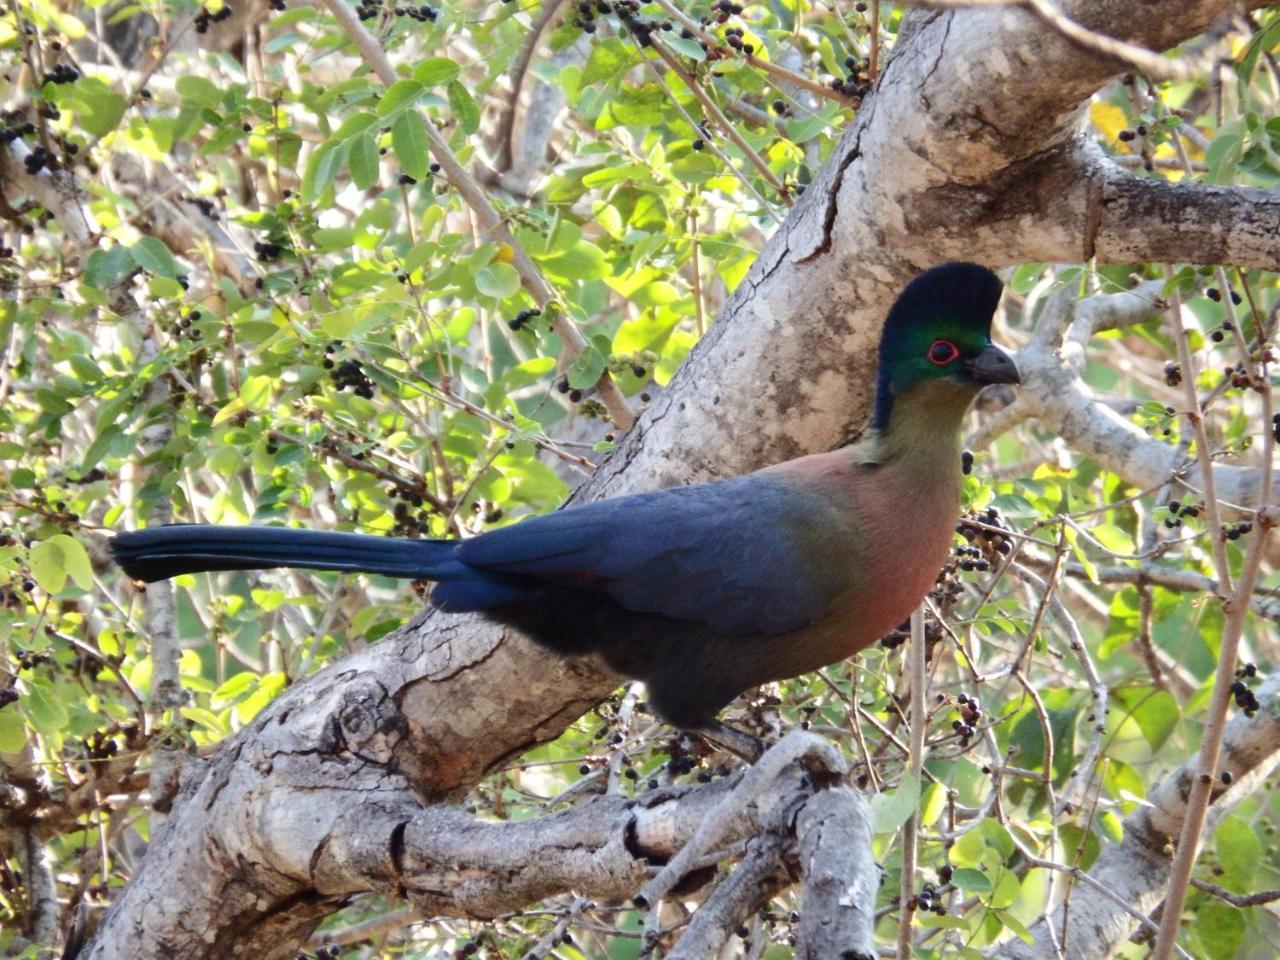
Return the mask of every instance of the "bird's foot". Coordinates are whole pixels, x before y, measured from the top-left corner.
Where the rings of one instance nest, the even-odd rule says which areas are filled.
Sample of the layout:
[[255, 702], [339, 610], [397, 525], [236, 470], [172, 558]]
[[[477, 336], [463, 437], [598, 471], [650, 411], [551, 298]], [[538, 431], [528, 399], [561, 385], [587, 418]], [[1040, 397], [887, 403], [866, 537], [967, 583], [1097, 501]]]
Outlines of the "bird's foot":
[[688, 731], [698, 736], [714, 747], [724, 750], [737, 756], [749, 764], [754, 764], [765, 752], [766, 744], [753, 736], [716, 720], [713, 720], [706, 724]]

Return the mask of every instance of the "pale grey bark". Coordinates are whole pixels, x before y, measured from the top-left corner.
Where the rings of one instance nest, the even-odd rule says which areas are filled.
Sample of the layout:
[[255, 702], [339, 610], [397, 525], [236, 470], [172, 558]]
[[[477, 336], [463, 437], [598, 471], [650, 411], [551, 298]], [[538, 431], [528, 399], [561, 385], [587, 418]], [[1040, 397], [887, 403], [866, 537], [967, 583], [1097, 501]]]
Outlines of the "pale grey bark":
[[[1105, 200], [1116, 210], [1167, 209], [1099, 160], [1080, 129], [1083, 105], [1118, 66], [1060, 38], [1029, 13], [1010, 8], [910, 14], [901, 45], [832, 159], [777, 233], [665, 395], [643, 416], [577, 499], [731, 474], [839, 444], [861, 425], [870, 395], [878, 326], [894, 291], [917, 270], [948, 257], [1000, 264], [1078, 260], [1086, 251], [1127, 256], [1138, 226], [1108, 219]], [[502, 844], [485, 846], [480, 835], [501, 836], [494, 825], [466, 822], [458, 812], [422, 804], [454, 798], [505, 759], [552, 737], [610, 690], [615, 680], [587, 661], [560, 662], [519, 637], [474, 618], [424, 615], [375, 647], [358, 652], [284, 694], [215, 756], [189, 765], [172, 814], [129, 886], [119, 895], [84, 957], [289, 957], [318, 920], [346, 898], [366, 890], [408, 894], [434, 912], [493, 910], [507, 888], [517, 898], [545, 896], [549, 887], [521, 885], [520, 864], [498, 858]], [[1160, 0], [1143, 4], [1080, 0], [1067, 11], [1085, 25], [1159, 49], [1196, 34], [1233, 7], [1225, 0]], [[1161, 257], [1275, 262], [1258, 230], [1230, 226], [1253, 211], [1238, 194], [1187, 190], [1184, 213], [1227, 239], [1209, 249], [1185, 220], [1157, 225]], [[644, 880], [621, 839], [601, 831], [594, 845], [552, 845], [560, 820], [518, 825], [540, 853], [539, 872], [562, 883], [634, 892]], [[659, 850], [676, 851], [693, 832], [701, 813], [666, 820]], [[714, 786], [677, 792], [672, 808], [715, 801]], [[463, 852], [448, 845], [455, 827], [478, 839]], [[1280, 744], [1268, 741], [1254, 768], [1271, 763]], [[607, 798], [588, 807], [596, 815], [622, 800]], [[830, 920], [840, 929], [857, 927], [853, 916]], [[817, 885], [809, 901], [824, 902]]]

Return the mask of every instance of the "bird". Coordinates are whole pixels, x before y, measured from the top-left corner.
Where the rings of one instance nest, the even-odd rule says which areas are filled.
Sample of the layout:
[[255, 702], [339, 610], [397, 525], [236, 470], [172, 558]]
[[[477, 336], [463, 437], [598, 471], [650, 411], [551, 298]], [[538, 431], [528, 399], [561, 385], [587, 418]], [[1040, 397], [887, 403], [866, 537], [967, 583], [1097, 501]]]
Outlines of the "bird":
[[444, 613], [476, 612], [519, 631], [562, 657], [599, 655], [617, 675], [645, 682], [652, 711], [679, 729], [722, 730], [717, 714], [744, 691], [839, 662], [873, 644], [904, 621], [933, 588], [950, 551], [961, 509], [961, 423], [975, 395], [988, 384], [1018, 384], [1016, 362], [990, 339], [990, 326], [1003, 289], [998, 276], [975, 263], [951, 262], [928, 269], [905, 286], [887, 313], [880, 341], [871, 421], [856, 442], [730, 478], [653, 490], [571, 506], [462, 539], [407, 539], [277, 526], [167, 525], [120, 533], [109, 542], [114, 559], [133, 580], [149, 583], [192, 572], [290, 567], [434, 580], [429, 602]]

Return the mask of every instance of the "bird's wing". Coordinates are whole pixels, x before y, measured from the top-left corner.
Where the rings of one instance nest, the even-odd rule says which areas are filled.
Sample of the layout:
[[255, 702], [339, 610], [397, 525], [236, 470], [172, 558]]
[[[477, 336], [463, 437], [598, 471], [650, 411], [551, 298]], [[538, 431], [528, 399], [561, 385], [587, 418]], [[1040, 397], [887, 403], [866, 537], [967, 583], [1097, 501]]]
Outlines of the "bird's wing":
[[708, 484], [668, 489], [574, 507], [481, 535], [460, 545], [459, 560], [483, 570], [605, 591], [626, 609], [703, 622], [718, 634], [785, 633], [821, 619], [856, 574], [858, 545], [850, 520], [826, 500], [774, 478], [755, 475]]

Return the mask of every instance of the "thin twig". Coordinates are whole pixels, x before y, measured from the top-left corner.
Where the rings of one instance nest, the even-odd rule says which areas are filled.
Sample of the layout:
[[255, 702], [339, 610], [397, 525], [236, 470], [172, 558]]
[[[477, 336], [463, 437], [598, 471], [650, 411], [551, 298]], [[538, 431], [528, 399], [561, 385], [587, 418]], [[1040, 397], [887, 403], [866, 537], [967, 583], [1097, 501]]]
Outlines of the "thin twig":
[[[909, 731], [908, 770], [918, 791], [922, 782], [925, 732], [927, 718], [926, 673], [926, 645], [924, 608], [922, 604], [912, 614], [910, 624], [911, 637], [907, 660], [911, 700]], [[901, 878], [897, 951], [898, 960], [910, 960], [912, 955], [911, 928], [915, 905], [915, 882], [919, 820], [919, 803], [903, 826], [901, 837]]]
[[[829, 87], [771, 61], [761, 59], [751, 54], [741, 52], [748, 64], [782, 81], [848, 107], [855, 105], [850, 99]], [[679, 10], [668, 0], [653, 0], [656, 4], [700, 41], [710, 48], [728, 52], [714, 34], [704, 29], [702, 25]]]
[[[475, 214], [482, 231], [510, 248], [511, 264], [519, 274], [523, 285], [533, 299], [551, 318], [552, 327], [561, 338], [571, 356], [578, 355], [587, 345], [587, 341], [576, 325], [560, 307], [558, 294], [515, 238], [481, 186], [462, 165], [431, 122], [423, 123], [428, 138], [430, 154], [440, 165], [447, 179]], [[321, 0], [382, 82], [389, 86], [401, 79], [375, 37], [366, 30], [352, 8], [342, 0]], [[606, 371], [596, 384], [596, 390], [618, 429], [626, 431], [634, 422], [634, 413]]]
[[676, 57], [658, 39], [650, 37], [650, 46], [668, 68], [677, 75], [699, 102], [707, 113], [728, 138], [732, 141], [767, 182], [777, 191], [782, 202], [789, 207], [793, 205], [788, 189], [772, 172], [765, 161], [744, 139], [733, 124], [692, 75], [681, 65]]

